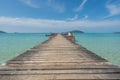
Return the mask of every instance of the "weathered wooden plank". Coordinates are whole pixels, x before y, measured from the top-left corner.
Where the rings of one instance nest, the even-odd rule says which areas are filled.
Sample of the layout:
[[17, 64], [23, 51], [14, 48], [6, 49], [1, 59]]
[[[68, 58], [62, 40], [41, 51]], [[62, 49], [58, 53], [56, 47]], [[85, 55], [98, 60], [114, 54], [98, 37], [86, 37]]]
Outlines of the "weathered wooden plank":
[[100, 80], [102, 79], [105, 80], [109, 80], [107, 79], [112, 80], [119, 80], [120, 79], [119, 74], [56, 74], [58, 75], [53, 74], [49, 75], [50, 74], [46, 75], [45, 74], [43, 75], [1, 75], [0, 78], [2, 80], [94, 80], [92, 79], [96, 80]]
[[31, 75], [45, 74], [112, 74], [117, 73], [115, 74], [120, 74], [120, 69], [78, 69], [64, 70], [65, 69], [61, 70], [63, 69], [59, 70], [54, 70], [56, 69], [52, 70], [34, 70], [30, 69], [30, 70], [25, 69], [27, 70], [23, 69], [19, 70], [13, 69], [15, 70], [3, 70], [5, 71], [1, 70], [0, 73], [0, 75], [6, 75], [4, 74], [9, 75], [13, 74], [16, 75], [14, 74], [19, 75], [24, 75], [22, 74], [28, 75], [26, 74]]
[[73, 70], [84, 69], [88, 70], [89, 69], [105, 69], [103, 70], [108, 69], [119, 69], [120, 67], [111, 65], [101, 66], [96, 66], [98, 65], [94, 66], [96, 65], [92, 66], [94, 65], [90, 66], [85, 66], [81, 65], [83, 66], [28, 66], [30, 67], [26, 66], [14, 67], [5, 66], [1, 66], [0, 69], [0, 71], [3, 71], [14, 70], [12, 71], [16, 70], [20, 70], [18, 71], [23, 70]]

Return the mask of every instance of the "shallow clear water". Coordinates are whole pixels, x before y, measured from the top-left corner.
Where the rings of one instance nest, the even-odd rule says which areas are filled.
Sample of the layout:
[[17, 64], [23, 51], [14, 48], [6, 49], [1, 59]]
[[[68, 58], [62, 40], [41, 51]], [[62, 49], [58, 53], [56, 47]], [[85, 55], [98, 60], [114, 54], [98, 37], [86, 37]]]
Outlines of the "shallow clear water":
[[46, 35], [44, 34], [29, 34], [25, 33], [27, 34], [0, 34], [0, 63], [2, 63], [6, 62], [6, 61], [11, 59], [16, 56], [26, 51], [26, 50], [31, 48], [35, 46], [36, 45], [37, 45], [47, 39], [49, 38], [44, 36]]
[[76, 42], [80, 44], [89, 50], [90, 50], [95, 53], [111, 62], [116, 65], [120, 65], [120, 34], [115, 34], [105, 33], [107, 34], [103, 33], [87, 33], [83, 34], [74, 34], [76, 37]]

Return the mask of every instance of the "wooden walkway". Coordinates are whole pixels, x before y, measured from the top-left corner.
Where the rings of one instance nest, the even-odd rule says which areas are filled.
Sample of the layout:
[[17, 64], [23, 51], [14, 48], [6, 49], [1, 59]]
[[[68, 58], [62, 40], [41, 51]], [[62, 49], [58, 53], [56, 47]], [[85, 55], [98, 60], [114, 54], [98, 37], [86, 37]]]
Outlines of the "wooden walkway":
[[91, 52], [79, 45], [72, 42], [68, 40], [63, 36], [59, 34], [54, 37], [49, 39], [43, 43], [29, 50], [22, 54], [7, 62], [6, 65], [2, 66], [0, 66], [0, 80], [81, 80], [93, 80], [91, 79], [97, 80], [102, 79], [104, 80], [109, 79], [116, 80], [120, 80], [120, 67], [112, 65], [111, 63], [104, 59]]

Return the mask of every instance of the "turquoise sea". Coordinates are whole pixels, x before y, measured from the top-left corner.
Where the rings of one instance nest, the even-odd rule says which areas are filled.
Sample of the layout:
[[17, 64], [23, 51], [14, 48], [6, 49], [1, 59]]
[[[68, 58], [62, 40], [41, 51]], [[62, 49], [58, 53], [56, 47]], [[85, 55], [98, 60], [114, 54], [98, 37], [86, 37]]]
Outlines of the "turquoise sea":
[[[114, 64], [116, 65], [120, 65], [120, 34], [101, 33], [87, 33], [83, 34], [74, 34], [76, 37], [76, 43], [80, 44], [89, 50], [90, 50], [104, 58], [108, 60]], [[34, 34], [30, 33], [29, 34], [25, 33], [20, 33], [14, 34], [10, 33], [12, 34], [0, 34], [0, 62], [1, 64], [7, 62], [5, 61], [9, 60], [18, 55], [35, 46], [39, 44], [48, 39], [49, 38], [44, 35], [46, 34], [38, 34], [32, 33]]]
[[34, 34], [30, 33], [19, 33], [15, 34], [9, 33], [11, 34], [0, 34], [0, 62], [1, 64], [4, 63], [8, 60], [9, 60], [18, 55], [35, 46], [39, 44], [48, 39], [49, 38], [44, 35], [46, 34], [38, 34], [32, 33]]
[[83, 34], [75, 34], [76, 38], [76, 42], [81, 45], [88, 49], [89, 50], [106, 59], [116, 65], [120, 65], [120, 34], [108, 33], [87, 33]]

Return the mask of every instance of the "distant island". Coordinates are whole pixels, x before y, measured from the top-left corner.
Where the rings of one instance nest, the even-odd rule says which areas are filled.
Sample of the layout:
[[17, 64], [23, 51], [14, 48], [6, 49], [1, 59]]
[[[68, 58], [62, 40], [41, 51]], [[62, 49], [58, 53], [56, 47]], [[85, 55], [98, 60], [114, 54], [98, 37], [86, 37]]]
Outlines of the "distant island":
[[77, 30], [73, 30], [68, 32], [75, 33], [85, 33], [83, 31]]
[[0, 32], [1, 33], [5, 33], [7, 32], [1, 31]]
[[20, 32], [14, 32], [14, 34], [18, 34]]
[[116, 34], [120, 34], [120, 32], [113, 32]]

